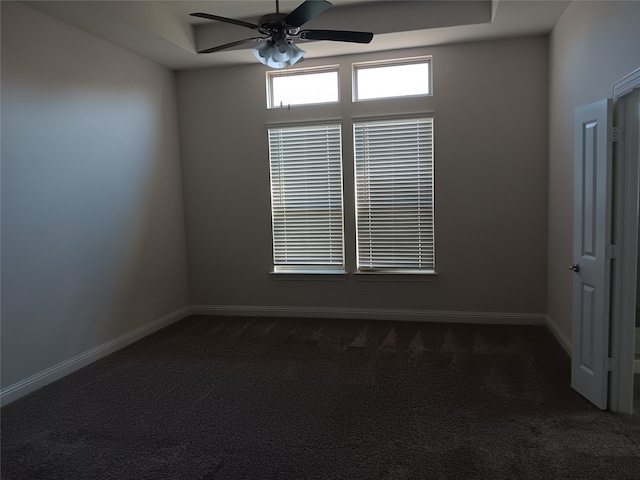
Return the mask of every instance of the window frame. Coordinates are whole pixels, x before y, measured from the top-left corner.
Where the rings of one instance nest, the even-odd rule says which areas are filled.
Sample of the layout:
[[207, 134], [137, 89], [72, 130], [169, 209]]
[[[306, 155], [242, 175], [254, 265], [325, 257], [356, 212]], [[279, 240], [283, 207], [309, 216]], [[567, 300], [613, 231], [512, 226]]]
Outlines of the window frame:
[[[384, 270], [358, 269], [358, 229], [356, 212], [357, 200], [354, 124], [359, 121], [425, 117], [434, 117], [433, 68], [432, 55], [425, 54], [413, 56], [365, 62], [338, 61], [336, 65], [319, 65], [314, 62], [310, 67], [284, 70], [267, 71], [265, 80], [267, 101], [271, 101], [272, 78], [296, 74], [302, 75], [332, 70], [337, 72], [338, 101], [334, 102], [314, 103], [295, 105], [291, 108], [287, 105], [271, 107], [267, 104], [265, 130], [277, 127], [300, 127], [334, 122], [341, 125], [340, 155], [342, 182], [341, 188], [342, 204], [342, 268], [326, 269], [311, 268], [307, 266], [290, 268], [276, 265], [273, 255], [273, 229], [274, 215], [270, 204], [272, 235], [272, 254], [270, 274], [274, 280], [344, 281], [350, 277], [358, 281], [436, 282], [439, 274], [435, 267], [436, 256], [435, 209], [433, 216], [433, 270], [417, 270], [402, 268]], [[429, 94], [358, 100], [354, 100], [355, 76], [354, 67], [362, 65], [383, 66], [428, 61]], [[432, 174], [432, 185], [435, 190], [435, 152], [432, 158], [434, 166]], [[269, 164], [270, 196], [271, 198], [271, 168]], [[434, 191], [432, 197], [434, 204], [436, 199]], [[352, 89], [351, 93], [347, 92], [348, 87]], [[432, 137], [433, 147], [436, 140]]]
[[[406, 98], [428, 97], [433, 96], [433, 73], [432, 56], [415, 57], [386, 60], [382, 60], [366, 62], [358, 62], [352, 64], [352, 100], [354, 103]], [[372, 98], [360, 99], [358, 95], [358, 72], [362, 70], [415, 64], [422, 64], [424, 63], [428, 64], [428, 74], [427, 78], [428, 92], [419, 94], [407, 95], [396, 95]]]
[[[436, 265], [435, 234], [435, 164], [434, 141], [434, 113], [417, 113], [411, 115], [358, 118], [352, 119], [354, 157], [353, 155], [354, 187], [353, 195], [355, 212], [355, 239], [356, 261], [355, 274], [404, 274], [437, 275]], [[430, 209], [430, 220], [425, 223], [424, 227], [432, 233], [424, 235], [424, 243], [430, 246], [431, 254], [423, 256], [430, 261], [430, 265], [418, 268], [397, 265], [381, 266], [362, 266], [361, 243], [361, 237], [364, 236], [360, 230], [360, 198], [364, 193], [360, 191], [359, 184], [363, 182], [359, 178], [359, 145], [357, 137], [358, 126], [368, 124], [382, 124], [405, 123], [413, 121], [418, 122], [426, 120], [427, 124], [426, 142], [431, 146], [426, 161], [425, 169], [429, 174], [429, 179], [418, 187], [429, 190], [429, 197], [426, 202]], [[370, 177], [363, 179], [367, 186], [367, 195], [372, 194]], [[369, 237], [377, 236], [370, 227]], [[394, 198], [395, 193], [389, 195], [388, 202]], [[371, 202], [363, 207], [371, 210]], [[374, 255], [370, 254], [370, 263], [372, 263]], [[423, 258], [422, 254], [419, 254], [420, 262]], [[383, 190], [388, 191], [388, 185]], [[380, 190], [373, 195], [379, 195]], [[418, 250], [423, 248], [421, 244], [420, 249], [416, 246]], [[387, 244], [384, 248], [390, 248]], [[423, 224], [418, 228], [423, 228]]]
[[[345, 211], [344, 192], [342, 123], [339, 119], [315, 122], [301, 122], [267, 125], [267, 132], [269, 151], [269, 171], [271, 214], [272, 248], [272, 262], [273, 268], [272, 273], [277, 274], [342, 274], [346, 273]], [[284, 247], [278, 243], [278, 238], [283, 237], [286, 243], [286, 235], [276, 233], [276, 223], [277, 219], [276, 210], [283, 203], [276, 201], [276, 197], [283, 198], [283, 193], [276, 195], [274, 185], [283, 181], [274, 180], [273, 148], [271, 139], [273, 131], [304, 131], [305, 128], [318, 130], [327, 129], [332, 129], [337, 136], [337, 152], [337, 165], [332, 165], [336, 172], [330, 172], [329, 175], [338, 175], [338, 180], [331, 183], [334, 187], [338, 185], [338, 192], [333, 192], [339, 195], [339, 230], [340, 234], [339, 243], [341, 263], [315, 263], [311, 261], [304, 263], [294, 263], [278, 262], [278, 249]], [[333, 229], [329, 228], [328, 236], [331, 237]], [[279, 155], [278, 161], [282, 162], [283, 155]], [[329, 227], [336, 225], [329, 220]], [[329, 217], [333, 215], [329, 206]], [[330, 240], [330, 250], [334, 245]], [[296, 243], [291, 236], [290, 241]]]
[[[340, 91], [340, 75], [339, 64], [316, 67], [300, 68], [296, 69], [274, 70], [270, 70], [266, 72], [266, 83], [267, 109], [271, 110], [291, 108], [292, 107], [301, 107], [317, 105], [337, 104], [341, 104]], [[274, 94], [273, 79], [280, 77], [289, 77], [311, 75], [321, 73], [333, 73], [336, 75], [336, 83], [337, 97], [335, 101], [302, 103], [294, 104], [288, 104], [276, 105], [274, 101]]]

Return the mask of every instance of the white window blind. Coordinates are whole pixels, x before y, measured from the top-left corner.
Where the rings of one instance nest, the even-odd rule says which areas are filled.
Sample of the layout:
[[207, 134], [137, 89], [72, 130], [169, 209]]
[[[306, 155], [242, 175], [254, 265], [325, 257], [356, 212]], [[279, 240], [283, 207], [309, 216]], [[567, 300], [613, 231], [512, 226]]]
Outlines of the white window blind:
[[354, 123], [357, 233], [357, 258], [359, 270], [423, 271], [435, 271], [433, 183], [433, 120], [430, 116], [425, 118], [360, 122]]
[[341, 156], [341, 137], [340, 124], [325, 124], [270, 128], [269, 133], [274, 271], [325, 270], [344, 270], [342, 177]]

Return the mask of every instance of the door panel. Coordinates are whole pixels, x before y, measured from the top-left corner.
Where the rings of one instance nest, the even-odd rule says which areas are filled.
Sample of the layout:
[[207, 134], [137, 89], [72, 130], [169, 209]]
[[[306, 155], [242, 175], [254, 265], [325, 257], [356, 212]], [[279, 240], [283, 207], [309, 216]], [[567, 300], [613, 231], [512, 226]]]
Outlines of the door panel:
[[611, 238], [611, 144], [608, 138], [611, 126], [611, 101], [607, 99], [576, 109], [575, 120], [574, 195], [573, 294], [572, 355], [572, 387], [601, 409], [607, 409], [607, 392], [608, 374], [607, 361], [609, 354], [609, 322], [610, 260], [607, 253]]

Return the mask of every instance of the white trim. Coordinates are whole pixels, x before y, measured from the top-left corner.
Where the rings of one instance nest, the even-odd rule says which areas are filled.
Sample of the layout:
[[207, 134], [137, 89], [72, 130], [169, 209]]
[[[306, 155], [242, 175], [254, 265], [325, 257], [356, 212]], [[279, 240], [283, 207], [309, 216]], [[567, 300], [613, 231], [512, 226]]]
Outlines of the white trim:
[[375, 320], [388, 320], [430, 322], [485, 324], [512, 325], [545, 325], [547, 318], [546, 314], [538, 313], [475, 312], [465, 311], [442, 311], [422, 310], [357, 308], [286, 306], [258, 306], [236, 305], [192, 305], [192, 314], [199, 315], [259, 316], [275, 317], [332, 318]]
[[617, 101], [619, 97], [621, 97], [629, 93], [640, 85], [640, 68], [638, 68], [631, 72], [615, 83], [612, 89], [612, 96], [614, 101]]
[[0, 405], [5, 405], [21, 397], [71, 373], [148, 335], [190, 315], [192, 309], [187, 306], [168, 314], [109, 341], [44, 370], [5, 388], [0, 390]]
[[570, 338], [562, 331], [558, 325], [550, 316], [546, 316], [546, 325], [560, 345], [566, 352], [570, 358], [572, 355], [572, 343]]

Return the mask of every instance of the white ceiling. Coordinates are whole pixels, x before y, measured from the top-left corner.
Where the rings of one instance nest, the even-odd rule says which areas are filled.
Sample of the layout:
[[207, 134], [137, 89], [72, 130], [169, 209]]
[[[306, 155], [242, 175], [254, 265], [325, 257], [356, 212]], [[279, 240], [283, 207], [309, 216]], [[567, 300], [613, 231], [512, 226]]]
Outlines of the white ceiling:
[[[304, 28], [368, 31], [375, 33], [373, 41], [367, 45], [338, 42], [295, 42], [307, 52], [305, 59], [336, 55], [369, 52], [506, 37], [549, 33], [569, 2], [562, 0], [416, 0], [412, 1], [356, 0], [330, 0], [334, 6], [306, 24]], [[188, 0], [160, 1], [97, 1], [23, 1], [28, 5], [72, 25], [137, 53], [157, 63], [176, 70], [257, 62], [248, 48], [198, 55], [197, 50], [255, 36], [255, 31], [241, 26], [191, 17], [190, 12], [203, 12], [256, 23], [262, 15], [275, 12], [275, 0], [196, 1]], [[280, 11], [288, 14], [304, 0], [281, 0]]]

